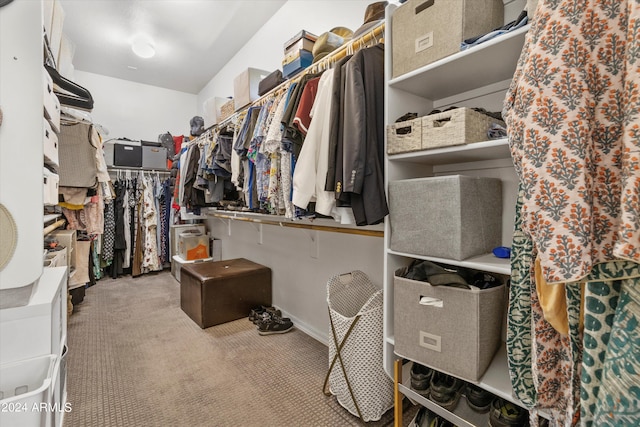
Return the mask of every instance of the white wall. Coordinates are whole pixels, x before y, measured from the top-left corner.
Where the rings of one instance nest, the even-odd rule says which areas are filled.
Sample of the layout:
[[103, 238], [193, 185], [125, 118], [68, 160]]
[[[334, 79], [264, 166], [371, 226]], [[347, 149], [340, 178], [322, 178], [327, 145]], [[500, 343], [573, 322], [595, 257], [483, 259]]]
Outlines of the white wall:
[[298, 329], [328, 345], [331, 335], [327, 304], [326, 286], [329, 279], [334, 276], [356, 270], [364, 271], [378, 288], [382, 288], [384, 247], [382, 237], [367, 236], [248, 223], [243, 221], [232, 221], [210, 218], [207, 226], [212, 236], [222, 240], [222, 259], [245, 258], [268, 267], [272, 269], [272, 304], [283, 311], [285, 316], [290, 317]]
[[197, 114], [197, 98], [196, 94], [191, 94], [81, 71], [75, 70], [74, 75], [75, 82], [89, 90], [94, 100], [94, 108], [91, 114], [93, 121], [105, 127], [109, 130], [108, 138], [115, 138], [124, 137], [136, 140], [157, 141], [159, 134], [169, 131], [174, 135], [188, 135], [190, 130], [189, 122], [192, 117]]
[[335, 27], [342, 26], [355, 31], [363, 24], [366, 7], [373, 1], [367, 0], [289, 0], [250, 40], [203, 89], [198, 95], [198, 112], [203, 115], [203, 102], [212, 97], [224, 97], [233, 96], [233, 79], [248, 67], [272, 71], [282, 68], [282, 61], [284, 54], [284, 43], [303, 29], [319, 36], [323, 33]]

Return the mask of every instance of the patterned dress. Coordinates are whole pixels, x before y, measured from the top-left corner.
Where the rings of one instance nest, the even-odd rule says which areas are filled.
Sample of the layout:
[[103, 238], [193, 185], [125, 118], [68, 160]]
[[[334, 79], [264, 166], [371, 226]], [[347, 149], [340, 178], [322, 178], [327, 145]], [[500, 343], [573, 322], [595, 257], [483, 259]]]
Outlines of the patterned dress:
[[[552, 425], [640, 426], [640, 277], [638, 273], [640, 260], [640, 0], [540, 0], [506, 100], [503, 115], [508, 126], [511, 151], [521, 187], [514, 240], [507, 348], [514, 393], [528, 406], [547, 409], [552, 415]], [[535, 291], [534, 263], [537, 257], [540, 261], [543, 277], [548, 283], [566, 287], [569, 333], [563, 336], [547, 325]], [[580, 299], [584, 299], [584, 336], [579, 327]], [[581, 294], [579, 282], [587, 282], [585, 292]]]

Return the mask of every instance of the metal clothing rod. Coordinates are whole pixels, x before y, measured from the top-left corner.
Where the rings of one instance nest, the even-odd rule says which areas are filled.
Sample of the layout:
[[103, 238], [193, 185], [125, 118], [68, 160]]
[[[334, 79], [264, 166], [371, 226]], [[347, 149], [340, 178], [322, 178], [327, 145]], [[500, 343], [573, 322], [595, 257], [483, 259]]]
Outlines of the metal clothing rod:
[[293, 83], [297, 82], [306, 74], [310, 72], [316, 72], [327, 69], [330, 65], [338, 61], [350, 53], [353, 53], [367, 46], [380, 43], [378, 37], [384, 34], [385, 25], [384, 21], [377, 26], [361, 36], [338, 48], [319, 61], [299, 73], [294, 77], [278, 85], [243, 109], [236, 112], [216, 126], [219, 130], [227, 120], [252, 106], [261, 105], [264, 101], [270, 97], [275, 97], [281, 91], [286, 89]]
[[169, 174], [172, 172], [169, 170], [159, 170], [153, 169], [135, 168], [109, 167], [107, 168], [108, 172], [128, 172], [126, 171], [135, 172], [141, 172], [163, 174]]

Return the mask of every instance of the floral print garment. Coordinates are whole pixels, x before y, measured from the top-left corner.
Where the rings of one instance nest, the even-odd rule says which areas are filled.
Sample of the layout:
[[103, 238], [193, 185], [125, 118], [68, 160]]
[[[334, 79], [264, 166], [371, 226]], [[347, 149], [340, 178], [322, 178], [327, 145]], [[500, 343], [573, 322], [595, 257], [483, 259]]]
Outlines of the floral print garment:
[[530, 233], [541, 258], [544, 276], [549, 284], [576, 281], [586, 276], [596, 264], [616, 259], [640, 262], [640, 0], [540, 0], [538, 7], [505, 102], [504, 117], [509, 129], [511, 151], [515, 166], [525, 192], [522, 214], [523, 227]]

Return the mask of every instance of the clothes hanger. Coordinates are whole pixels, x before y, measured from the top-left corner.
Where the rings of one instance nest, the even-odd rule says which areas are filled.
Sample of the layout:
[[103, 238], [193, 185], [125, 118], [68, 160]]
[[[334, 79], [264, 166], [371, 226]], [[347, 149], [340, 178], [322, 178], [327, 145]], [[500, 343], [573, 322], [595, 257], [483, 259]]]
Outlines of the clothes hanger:
[[87, 110], [92, 110], [94, 105], [93, 99], [89, 91], [83, 87], [60, 75], [56, 69], [46, 64], [44, 66], [53, 80], [54, 84], [64, 91], [67, 92], [56, 91], [54, 86], [54, 91], [60, 103], [66, 105]]

